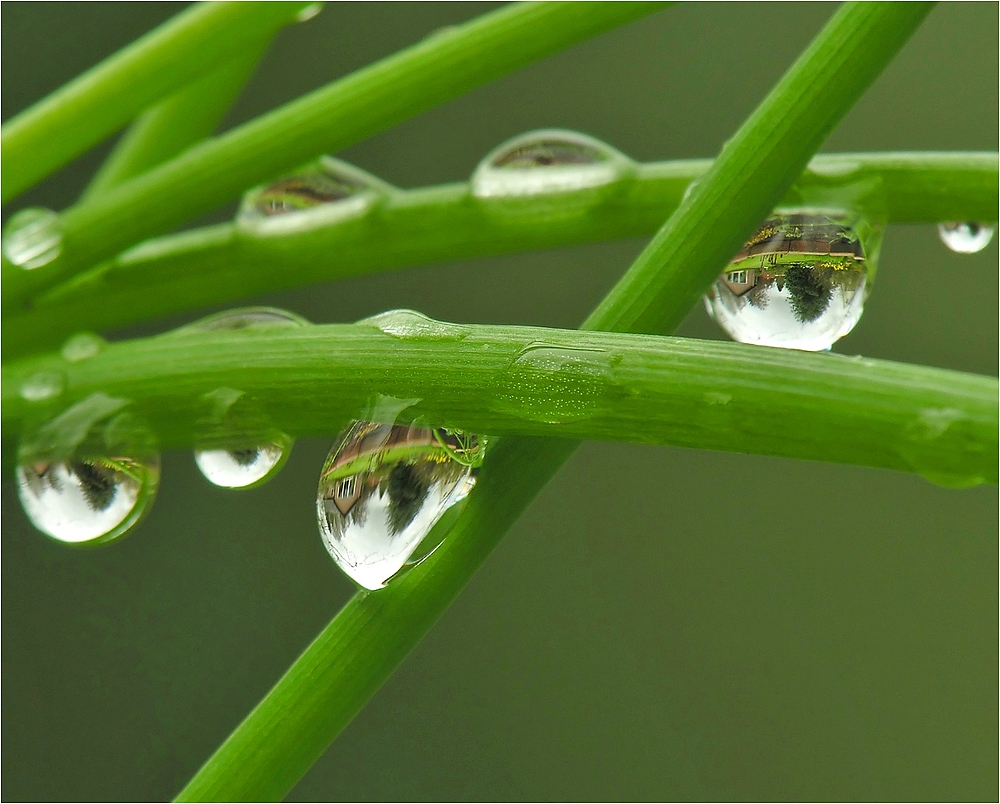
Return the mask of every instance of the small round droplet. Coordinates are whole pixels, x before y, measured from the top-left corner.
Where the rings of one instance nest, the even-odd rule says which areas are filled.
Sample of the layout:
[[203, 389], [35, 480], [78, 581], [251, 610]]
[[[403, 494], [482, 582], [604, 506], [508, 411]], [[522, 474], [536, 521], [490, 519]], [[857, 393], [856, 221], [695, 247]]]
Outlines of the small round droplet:
[[249, 191], [244, 195], [236, 222], [243, 230], [253, 234], [286, 233], [343, 220], [361, 217], [374, 207], [379, 199], [393, 191], [390, 185], [350, 164], [325, 156], [290, 175]]
[[307, 320], [297, 314], [279, 308], [267, 307], [247, 307], [224, 311], [207, 317], [182, 327], [178, 332], [195, 332], [240, 330], [267, 327], [303, 326], [310, 324]]
[[574, 215], [615, 195], [620, 181], [634, 174], [634, 162], [608, 145], [592, 137], [571, 131], [543, 130], [524, 134], [505, 142], [485, 157], [471, 176], [471, 189], [473, 196], [496, 210], [525, 214], [525, 205], [528, 201], [533, 214], [545, 214], [552, 217]]
[[985, 249], [992, 240], [994, 233], [994, 227], [985, 224], [973, 222], [946, 222], [938, 225], [938, 230], [941, 240], [948, 248], [957, 253], [968, 254], [976, 253]]
[[537, 342], [525, 347], [502, 373], [496, 398], [497, 407], [504, 412], [520, 417], [555, 424], [582, 420], [593, 417], [606, 409], [614, 397], [622, 393], [614, 375], [615, 355], [603, 350], [572, 348]]
[[233, 489], [254, 487], [267, 481], [279, 471], [289, 453], [291, 444], [289, 439], [246, 448], [198, 450], [194, 453], [197, 466], [206, 479], [216, 486]]
[[400, 338], [415, 338], [427, 340], [446, 341], [462, 340], [468, 333], [468, 329], [460, 325], [438, 321], [408, 308], [387, 311], [361, 320], [357, 324], [373, 326], [386, 334]]
[[316, 3], [312, 3], [304, 7], [296, 16], [295, 21], [301, 23], [309, 21], [316, 17], [322, 10], [324, 6], [324, 3], [318, 2]]
[[317, 498], [318, 522], [324, 544], [337, 565], [357, 584], [367, 589], [378, 590], [432, 553], [447, 534], [434, 526], [468, 495], [474, 482], [475, 470], [482, 462], [482, 444], [477, 436], [443, 429], [356, 421], [338, 437], [322, 469]]
[[65, 342], [61, 350], [62, 357], [69, 362], [79, 362], [96, 356], [106, 346], [106, 342], [98, 335], [88, 332], [83, 332], [72, 336]]
[[62, 373], [47, 370], [34, 373], [23, 383], [20, 389], [20, 396], [28, 402], [38, 402], [53, 399], [63, 391], [65, 383]]
[[845, 213], [779, 213], [766, 221], [733, 259], [705, 297], [707, 311], [734, 340], [745, 343], [813, 351], [824, 351], [854, 328], [860, 318], [875, 270], [881, 231], [863, 221], [850, 221]]
[[79, 545], [104, 544], [120, 537], [137, 524], [152, 503], [158, 486], [160, 459], [151, 434], [140, 421], [122, 410], [128, 402], [98, 393], [84, 399], [35, 430], [26, 434], [20, 446], [16, 475], [19, 498], [28, 517], [40, 531], [63, 543]]
[[2, 239], [4, 256], [13, 264], [26, 270], [37, 269], [55, 260], [62, 251], [63, 241], [63, 226], [61, 216], [53, 210], [42, 208], [29, 208], [16, 213], [5, 226]]

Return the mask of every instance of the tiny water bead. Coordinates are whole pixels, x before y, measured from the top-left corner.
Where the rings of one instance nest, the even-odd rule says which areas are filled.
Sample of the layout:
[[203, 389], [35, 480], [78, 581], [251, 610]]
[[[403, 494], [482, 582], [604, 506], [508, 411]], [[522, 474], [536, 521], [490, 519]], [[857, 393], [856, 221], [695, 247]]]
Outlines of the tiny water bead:
[[[241, 443], [223, 448], [195, 448], [194, 455], [196, 464], [205, 478], [214, 485], [225, 488], [249, 488], [261, 485], [280, 471], [293, 445], [292, 439], [276, 433], [267, 442], [248, 444]], [[264, 327], [299, 327], [309, 324], [304, 318], [285, 310], [267, 307], [238, 308], [214, 315], [188, 326], [187, 331], [207, 331], [257, 329]], [[214, 407], [213, 422], [224, 430], [234, 432], [233, 440], [238, 440], [239, 430], [247, 431], [246, 421], [249, 415], [245, 407], [236, 408], [245, 395], [232, 389], [220, 389], [208, 396]]]
[[315, 3], [312, 3], [306, 6], [296, 15], [295, 20], [296, 22], [301, 23], [309, 21], [316, 17], [323, 9], [325, 3], [319, 2]]
[[976, 253], [986, 248], [992, 240], [994, 233], [994, 227], [985, 224], [973, 222], [946, 222], [938, 225], [938, 230], [941, 240], [948, 248], [957, 253], [968, 254]]
[[98, 355], [107, 344], [99, 335], [88, 332], [82, 332], [70, 337], [64, 344], [61, 350], [62, 357], [69, 362], [73, 363], [82, 361]]
[[160, 470], [160, 458], [148, 430], [136, 419], [122, 410], [128, 403], [102, 394], [93, 394], [30, 434], [21, 444], [16, 472], [18, 493], [23, 509], [35, 527], [57, 541], [77, 545], [102, 545], [118, 538], [134, 527], [150, 507], [157, 489]]
[[[546, 202], [544, 213], [551, 216], [576, 214], [615, 194], [615, 184], [633, 175], [635, 166], [632, 160], [610, 146], [588, 135], [565, 130], [541, 130], [520, 135], [502, 144], [484, 158], [472, 175], [471, 188], [473, 196], [498, 211], [506, 210], [522, 214], [525, 202], [532, 202], [533, 211], [539, 211], [538, 201], [553, 195], [560, 196], [557, 203]], [[572, 194], [574, 199], [560, 197]]]
[[64, 377], [60, 372], [46, 370], [34, 373], [22, 384], [19, 390], [22, 398], [30, 402], [40, 402], [55, 398], [63, 391], [65, 384]]
[[317, 498], [318, 522], [324, 544], [337, 565], [357, 584], [369, 590], [384, 588], [390, 580], [426, 558], [439, 546], [446, 533], [433, 527], [469, 494], [483, 455], [483, 443], [477, 436], [445, 429], [357, 421], [339, 435], [322, 469]]
[[705, 296], [706, 309], [732, 339], [745, 343], [814, 351], [826, 350], [854, 328], [860, 318], [875, 273], [882, 229], [860, 219], [853, 220], [844, 212], [791, 212], [770, 217], [740, 250]]
[[13, 215], [4, 228], [2, 239], [3, 243], [2, 248], [4, 256], [14, 265], [26, 270], [37, 269], [55, 260], [62, 251], [63, 241], [63, 226], [61, 217], [57, 212], [44, 208], [27, 208]]
[[324, 156], [292, 174], [251, 190], [244, 195], [237, 217], [237, 224], [247, 231], [261, 234], [300, 230], [303, 225], [326, 224], [338, 220], [359, 217], [368, 212], [380, 198], [393, 191], [392, 187], [379, 179], [349, 164], [328, 156]]
[[468, 329], [462, 325], [438, 321], [411, 309], [397, 309], [388, 311], [360, 320], [357, 324], [372, 326], [389, 335], [399, 338], [413, 338], [440, 341], [460, 341], [468, 335]]

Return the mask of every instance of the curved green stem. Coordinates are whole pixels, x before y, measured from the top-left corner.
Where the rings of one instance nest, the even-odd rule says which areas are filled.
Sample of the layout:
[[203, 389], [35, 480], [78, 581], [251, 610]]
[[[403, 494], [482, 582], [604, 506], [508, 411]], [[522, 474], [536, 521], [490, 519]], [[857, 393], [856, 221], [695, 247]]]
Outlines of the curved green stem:
[[71, 207], [61, 216], [64, 232], [62, 253], [48, 264], [25, 272], [3, 259], [4, 310], [21, 308], [39, 292], [149, 236], [159, 234], [236, 197], [248, 187], [281, 174], [322, 153], [334, 152], [436, 105], [577, 42], [664, 7], [661, 3], [518, 3], [430, 36], [417, 44], [189, 150], [174, 159], [102, 195]]
[[110, 135], [163, 96], [183, 87], [227, 60], [238, 56], [249, 43], [258, 42], [295, 18], [308, 2], [276, 3], [199, 3], [104, 61], [10, 120], [2, 129], [2, 199], [4, 203]]
[[[475, 433], [631, 441], [842, 462], [916, 472], [966, 483], [997, 481], [997, 380], [939, 369], [714, 341], [520, 327], [458, 326], [397, 313], [389, 319], [403, 326], [416, 320], [413, 336], [398, 337], [365, 325], [338, 325], [228, 332], [186, 332], [110, 345], [95, 357], [73, 363], [54, 355], [22, 361], [3, 367], [3, 440], [14, 445], [40, 405], [22, 398], [18, 391], [39, 371], [62, 376], [65, 387], [57, 401], [62, 409], [98, 393], [129, 400], [166, 447], [189, 447], [208, 438], [226, 438], [225, 425], [208, 421], [214, 392], [221, 387], [237, 389], [260, 407], [263, 423], [293, 436], [330, 436], [382, 396], [414, 401], [406, 415]], [[254, 438], [242, 424], [237, 438]]]
[[[179, 794], [178, 800], [276, 799], [284, 796], [427, 632], [518, 517], [576, 448], [572, 440], [509, 438], [495, 447], [447, 541], [428, 559], [386, 590], [353, 598]], [[652, 243], [587, 324], [590, 329], [668, 329], [692, 306], [691, 287], [700, 294], [763, 215], [780, 201], [834, 125], [881, 72], [925, 18], [929, 5], [861, 3], [843, 6], [734, 137], [693, 192], [689, 194]], [[661, 272], [680, 283], [679, 292], [655, 279]], [[699, 251], [698, 237], [717, 237], [718, 243]], [[682, 259], [690, 259], [689, 274], [678, 279]], [[720, 214], [716, 207], [733, 211], [731, 218]]]
[[[109, 331], [125, 325], [286, 288], [387, 269], [653, 233], [679, 202], [690, 183], [710, 169], [710, 159], [641, 164], [620, 186], [607, 188], [610, 198], [595, 206], [573, 205], [574, 193], [562, 193], [521, 215], [497, 214], [470, 195], [468, 184], [454, 184], [397, 192], [367, 215], [284, 230], [280, 236], [256, 237], [244, 234], [234, 224], [222, 224], [151, 240], [41, 297], [31, 312], [6, 316], [2, 324], [4, 359], [48, 350], [78, 330]], [[882, 154], [834, 154], [815, 157], [783, 200], [786, 204], [827, 206], [845, 203], [876, 218], [905, 223], [968, 220], [997, 220], [997, 155], [990, 153], [890, 153]]]

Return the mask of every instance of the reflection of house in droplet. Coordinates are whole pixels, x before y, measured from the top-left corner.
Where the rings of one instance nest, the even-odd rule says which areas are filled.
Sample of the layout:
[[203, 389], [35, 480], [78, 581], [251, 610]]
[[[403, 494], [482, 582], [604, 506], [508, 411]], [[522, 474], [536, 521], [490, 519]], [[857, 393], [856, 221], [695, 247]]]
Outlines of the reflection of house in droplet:
[[358, 501], [361, 495], [361, 485], [358, 481], [357, 474], [341, 479], [336, 482], [332, 499], [333, 503], [342, 516], [346, 516]]
[[752, 269], [731, 271], [723, 274], [722, 280], [734, 295], [738, 297], [743, 295], [750, 291], [757, 284], [758, 276], [758, 271]]

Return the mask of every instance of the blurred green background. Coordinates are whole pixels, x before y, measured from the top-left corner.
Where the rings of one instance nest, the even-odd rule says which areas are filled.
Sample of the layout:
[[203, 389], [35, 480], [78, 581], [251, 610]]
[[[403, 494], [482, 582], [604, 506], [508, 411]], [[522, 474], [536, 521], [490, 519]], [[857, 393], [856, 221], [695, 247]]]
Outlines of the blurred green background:
[[[997, 799], [997, 489], [945, 490], [913, 475], [715, 452], [594, 443], [585, 446], [531, 508], [435, 629], [291, 794], [292, 800]], [[279, 477], [261, 489], [238, 493], [213, 488], [197, 473], [190, 454], [165, 454], [159, 499], [138, 532], [110, 549], [79, 553], [50, 542], [25, 521], [9, 478], [3, 483], [3, 799], [8, 800], [151, 800], [171, 798], [353, 592], [322, 548], [314, 519], [315, 482], [329, 443], [302, 442]], [[342, 156], [402, 187], [463, 179], [500, 140], [533, 127], [567, 127], [589, 132], [641, 160], [713, 156], [832, 13], [832, 4], [689, 4], [669, 9], [507, 77], [348, 150]], [[403, 305], [446, 320], [576, 326], [645, 244], [632, 240], [358, 278], [263, 299], [321, 322], [342, 322]], [[998, 5], [951, 3], [939, 5], [900, 56], [834, 133], [824, 151], [998, 148]], [[886, 232], [880, 275], [863, 321], [836, 350], [995, 375], [997, 364], [997, 244], [972, 257], [944, 249], [933, 227], [895, 227]], [[336, 3], [310, 22], [283, 31], [227, 122], [236, 124], [492, 5]], [[182, 8], [183, 4], [3, 3], [2, 103], [4, 120]], [[103, 146], [7, 207], [4, 218], [28, 203], [60, 208], [72, 202], [107, 151]], [[681, 335], [721, 338], [700, 308], [685, 321]]]

